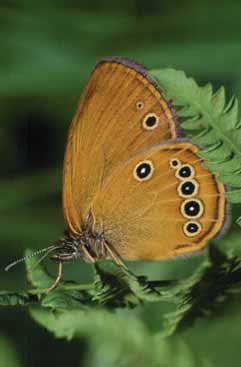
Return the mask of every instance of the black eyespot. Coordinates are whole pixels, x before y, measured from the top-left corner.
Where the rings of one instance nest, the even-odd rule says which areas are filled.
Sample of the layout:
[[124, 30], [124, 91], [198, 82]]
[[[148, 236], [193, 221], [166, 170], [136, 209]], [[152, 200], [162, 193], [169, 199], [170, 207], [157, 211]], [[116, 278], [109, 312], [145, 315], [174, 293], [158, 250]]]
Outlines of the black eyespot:
[[145, 122], [148, 127], [153, 127], [156, 123], [157, 120], [155, 116], [149, 116]]
[[192, 178], [193, 177], [195, 172], [194, 171], [193, 167], [191, 165], [185, 164], [180, 167], [176, 173], [176, 177], [180, 179]]
[[175, 158], [174, 158], [170, 160], [170, 167], [174, 169], [177, 169], [181, 164], [180, 160]]
[[153, 165], [151, 161], [143, 161], [136, 166], [134, 170], [134, 176], [137, 180], [141, 181], [149, 179], [152, 175], [154, 169]]
[[200, 223], [195, 221], [190, 221], [186, 223], [185, 224], [183, 228], [185, 234], [190, 237], [197, 235], [202, 229], [202, 227]]
[[149, 113], [151, 114], [146, 115], [143, 121], [143, 125], [144, 129], [148, 130], [152, 130], [153, 129], [158, 125], [159, 119], [157, 115], [153, 113]]
[[180, 169], [179, 174], [180, 176], [184, 178], [190, 177], [191, 175], [191, 171], [190, 167], [186, 166], [184, 166]]
[[136, 170], [136, 173], [138, 177], [142, 179], [147, 177], [150, 173], [151, 172], [151, 168], [149, 164], [145, 163], [141, 164]]
[[190, 233], [194, 233], [198, 232], [199, 227], [198, 227], [197, 223], [193, 222], [191, 222], [187, 224], [186, 230]]
[[187, 181], [181, 184], [181, 188], [180, 189], [183, 195], [191, 195], [193, 194], [195, 190], [195, 186], [193, 182], [189, 181]]
[[194, 201], [189, 201], [191, 202], [186, 203], [184, 207], [185, 213], [190, 216], [194, 216], [198, 215], [198, 214], [200, 210], [200, 206], [198, 202]]
[[137, 109], [140, 110], [144, 108], [144, 102], [142, 101], [137, 101], [136, 106]]
[[191, 199], [184, 201], [182, 205], [182, 213], [184, 216], [189, 218], [190, 217], [195, 218], [200, 217], [203, 211], [203, 206], [201, 201], [196, 199], [197, 200], [189, 200]]
[[193, 179], [185, 181], [184, 179], [179, 185], [178, 188], [178, 194], [182, 197], [191, 197], [195, 196], [198, 192], [199, 184], [196, 180]]

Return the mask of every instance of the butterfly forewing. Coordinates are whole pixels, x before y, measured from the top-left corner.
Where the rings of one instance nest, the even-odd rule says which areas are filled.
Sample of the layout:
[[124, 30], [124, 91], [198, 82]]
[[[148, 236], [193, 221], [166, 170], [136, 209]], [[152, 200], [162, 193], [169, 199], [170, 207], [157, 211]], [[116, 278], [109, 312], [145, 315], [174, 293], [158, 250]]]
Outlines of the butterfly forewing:
[[115, 167], [124, 162], [139, 151], [143, 150], [152, 145], [168, 139], [176, 138], [178, 127], [174, 111], [163, 97], [153, 81], [149, 78], [146, 70], [142, 67], [125, 59], [115, 58], [101, 61], [96, 67], [92, 73], [81, 97], [77, 111], [71, 126], [65, 156], [63, 190], [63, 204], [66, 223], [72, 231], [78, 232], [89, 212], [90, 205], [94, 196], [100, 189]]

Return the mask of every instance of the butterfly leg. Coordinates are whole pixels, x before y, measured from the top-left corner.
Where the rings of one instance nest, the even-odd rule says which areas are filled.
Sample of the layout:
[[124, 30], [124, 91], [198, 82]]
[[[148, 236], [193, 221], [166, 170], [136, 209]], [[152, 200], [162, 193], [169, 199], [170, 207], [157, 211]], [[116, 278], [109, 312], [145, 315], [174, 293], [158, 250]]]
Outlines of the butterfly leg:
[[127, 269], [126, 265], [125, 265], [120, 256], [113, 248], [110, 244], [105, 241], [104, 244], [105, 247], [107, 252], [117, 265], [121, 266]]
[[84, 244], [82, 247], [82, 250], [85, 256], [85, 259], [87, 262], [94, 263], [96, 260], [91, 254], [90, 252]]
[[60, 260], [59, 264], [58, 275], [55, 281], [51, 287], [50, 288], [49, 287], [47, 291], [48, 293], [54, 290], [58, 285], [62, 277], [63, 273], [63, 264]]

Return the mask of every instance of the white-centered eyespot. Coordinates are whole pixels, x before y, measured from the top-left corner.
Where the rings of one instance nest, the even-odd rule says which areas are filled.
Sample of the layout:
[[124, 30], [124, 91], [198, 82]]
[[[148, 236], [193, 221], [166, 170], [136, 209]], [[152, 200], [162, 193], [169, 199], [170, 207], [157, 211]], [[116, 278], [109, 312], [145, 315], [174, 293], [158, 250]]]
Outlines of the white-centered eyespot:
[[179, 197], [180, 196], [186, 198], [192, 197], [196, 195], [197, 195], [199, 187], [199, 183], [195, 180], [193, 179], [192, 179], [184, 181], [184, 179], [179, 185], [177, 190], [178, 190]]
[[185, 223], [183, 227], [184, 234], [189, 237], [193, 237], [197, 235], [201, 232], [202, 228], [201, 224], [199, 222], [195, 221], [189, 221]]
[[188, 199], [182, 202], [181, 207], [181, 212], [183, 216], [187, 218], [194, 219], [198, 218], [203, 214], [204, 208], [202, 201], [200, 199], [196, 199], [192, 198], [193, 199]]
[[186, 180], [187, 178], [190, 179], [194, 177], [195, 175], [195, 171], [192, 165], [188, 164], [184, 164], [179, 167], [179, 168], [176, 172], [176, 177], [181, 180]]
[[142, 125], [145, 130], [152, 130], [156, 128], [158, 126], [159, 122], [159, 117], [154, 113], [148, 113], [144, 118], [142, 122]]
[[152, 176], [154, 171], [154, 167], [152, 161], [148, 160], [146, 160], [138, 163], [135, 167], [133, 173], [135, 179], [139, 181], [144, 181], [149, 180]]
[[176, 169], [180, 167], [181, 165], [181, 164], [180, 160], [176, 158], [171, 158], [169, 163], [171, 168]]
[[140, 100], [136, 102], [136, 106], [137, 110], [142, 110], [144, 107], [144, 102]]

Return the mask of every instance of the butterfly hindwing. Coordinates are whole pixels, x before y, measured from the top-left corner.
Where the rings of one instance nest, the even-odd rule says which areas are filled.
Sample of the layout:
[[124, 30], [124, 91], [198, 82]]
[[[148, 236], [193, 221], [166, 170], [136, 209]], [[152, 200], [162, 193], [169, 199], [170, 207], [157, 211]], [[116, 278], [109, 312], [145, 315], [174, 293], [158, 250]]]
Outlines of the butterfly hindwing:
[[161, 144], [152, 147], [130, 159], [125, 163], [120, 165], [106, 181], [102, 189], [96, 197], [92, 205], [91, 210], [95, 220], [95, 228], [99, 233], [103, 233], [106, 239], [124, 259], [145, 259], [152, 260], [173, 257], [197, 251], [203, 248], [207, 240], [215, 236], [223, 227], [225, 216], [225, 189], [223, 184], [216, 181], [216, 177], [205, 168], [197, 154], [198, 148], [189, 142], [178, 141]]

